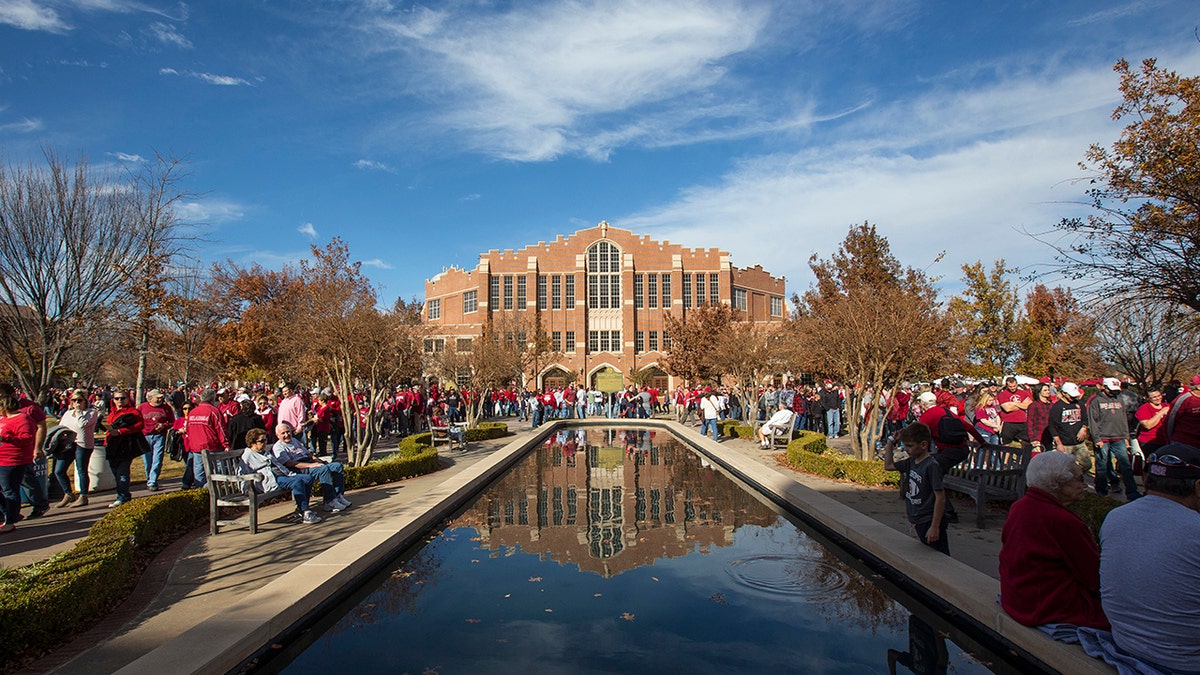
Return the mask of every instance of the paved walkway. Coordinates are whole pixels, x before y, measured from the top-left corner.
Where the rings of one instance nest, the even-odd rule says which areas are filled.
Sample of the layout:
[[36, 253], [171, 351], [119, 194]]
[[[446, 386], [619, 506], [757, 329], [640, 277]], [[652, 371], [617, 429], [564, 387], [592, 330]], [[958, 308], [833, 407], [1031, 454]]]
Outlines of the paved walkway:
[[[218, 611], [234, 598], [258, 588], [360, 529], [363, 525], [394, 514], [404, 504], [489, 455], [492, 451], [533, 434], [527, 425], [509, 423], [515, 434], [502, 439], [471, 444], [465, 452], [455, 451], [444, 458], [445, 468], [439, 472], [389, 485], [350, 492], [354, 507], [313, 526], [300, 526], [290, 519], [291, 503], [265, 508], [257, 537], [238, 527], [211, 538], [204, 529], [193, 533], [164, 551], [150, 568], [133, 596], [97, 627], [29, 667], [27, 672], [110, 673]], [[810, 476], [794, 471], [782, 463], [783, 453], [760, 450], [754, 442], [738, 439], [724, 439], [723, 444], [902, 532], [908, 533], [902, 501], [896, 489], [872, 488]], [[104, 511], [105, 500], [98, 498], [96, 507], [52, 510], [52, 516], [22, 525], [22, 538], [2, 544], [0, 562], [9, 566], [31, 558], [40, 559], [71, 546]], [[1003, 513], [997, 510], [984, 531], [973, 527], [973, 507], [968, 500], [956, 500], [960, 513], [972, 515], [950, 529], [950, 547], [955, 558], [995, 578]]]

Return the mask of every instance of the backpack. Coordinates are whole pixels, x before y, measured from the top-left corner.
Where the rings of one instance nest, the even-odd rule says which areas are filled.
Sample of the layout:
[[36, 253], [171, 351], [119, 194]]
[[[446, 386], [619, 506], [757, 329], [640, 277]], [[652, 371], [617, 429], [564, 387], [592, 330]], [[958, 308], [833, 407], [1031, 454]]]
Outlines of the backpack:
[[958, 447], [966, 444], [968, 437], [968, 433], [962, 421], [948, 411], [938, 420], [937, 428], [933, 436], [940, 442], [951, 447]]

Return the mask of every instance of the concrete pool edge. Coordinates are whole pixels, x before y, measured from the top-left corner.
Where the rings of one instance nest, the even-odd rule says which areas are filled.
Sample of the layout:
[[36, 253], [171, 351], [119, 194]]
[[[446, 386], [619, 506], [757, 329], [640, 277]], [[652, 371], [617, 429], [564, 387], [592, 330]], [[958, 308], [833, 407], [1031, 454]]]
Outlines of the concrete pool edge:
[[229, 672], [299, 625], [306, 625], [315, 611], [352, 591], [430, 529], [449, 516], [535, 446], [564, 426], [617, 426], [661, 430], [680, 439], [747, 483], [803, 512], [827, 530], [870, 555], [1047, 665], [1062, 672], [1116, 672], [1103, 662], [1086, 656], [1078, 646], [1064, 645], [1011, 620], [994, 601], [999, 589], [997, 580], [928, 548], [911, 538], [780, 473], [677, 423], [658, 420], [557, 420], [537, 429], [533, 436], [514, 440], [473, 466], [433, 487], [394, 515], [378, 519], [283, 575], [236, 601], [117, 671], [121, 673], [180, 672], [206, 672]]

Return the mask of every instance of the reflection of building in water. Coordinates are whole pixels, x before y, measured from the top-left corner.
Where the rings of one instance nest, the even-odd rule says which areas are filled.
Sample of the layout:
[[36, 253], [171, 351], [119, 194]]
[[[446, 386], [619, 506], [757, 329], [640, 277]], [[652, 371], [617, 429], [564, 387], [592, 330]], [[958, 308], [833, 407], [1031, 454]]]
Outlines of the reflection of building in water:
[[661, 557], [680, 557], [698, 547], [730, 545], [735, 529], [744, 524], [769, 525], [778, 518], [772, 510], [731, 481], [702, 464], [700, 458], [665, 433], [592, 429], [561, 431], [515, 467], [451, 525], [477, 528], [489, 549], [517, 548], [608, 577], [650, 563]]

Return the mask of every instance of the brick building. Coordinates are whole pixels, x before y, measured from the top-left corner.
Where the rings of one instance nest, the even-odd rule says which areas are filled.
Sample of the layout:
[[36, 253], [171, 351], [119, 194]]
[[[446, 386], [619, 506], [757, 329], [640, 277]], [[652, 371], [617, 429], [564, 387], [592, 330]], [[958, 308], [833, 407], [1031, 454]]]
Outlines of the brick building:
[[528, 375], [528, 386], [554, 386], [570, 380], [593, 383], [598, 373], [620, 373], [628, 384], [634, 374], [649, 369], [649, 381], [662, 390], [675, 384], [660, 364], [671, 344], [664, 317], [669, 313], [682, 318], [697, 305], [719, 303], [731, 305], [752, 321], [782, 321], [785, 313], [785, 279], [774, 277], [760, 267], [740, 268], [731, 265], [728, 253], [715, 248], [693, 249], [631, 233], [602, 221], [598, 226], [516, 250], [484, 252], [474, 270], [450, 268], [426, 281], [425, 319], [433, 334], [426, 344], [427, 351], [470, 348], [470, 340], [479, 335], [487, 321], [511, 313], [538, 320], [550, 338], [553, 353], [548, 363]]

